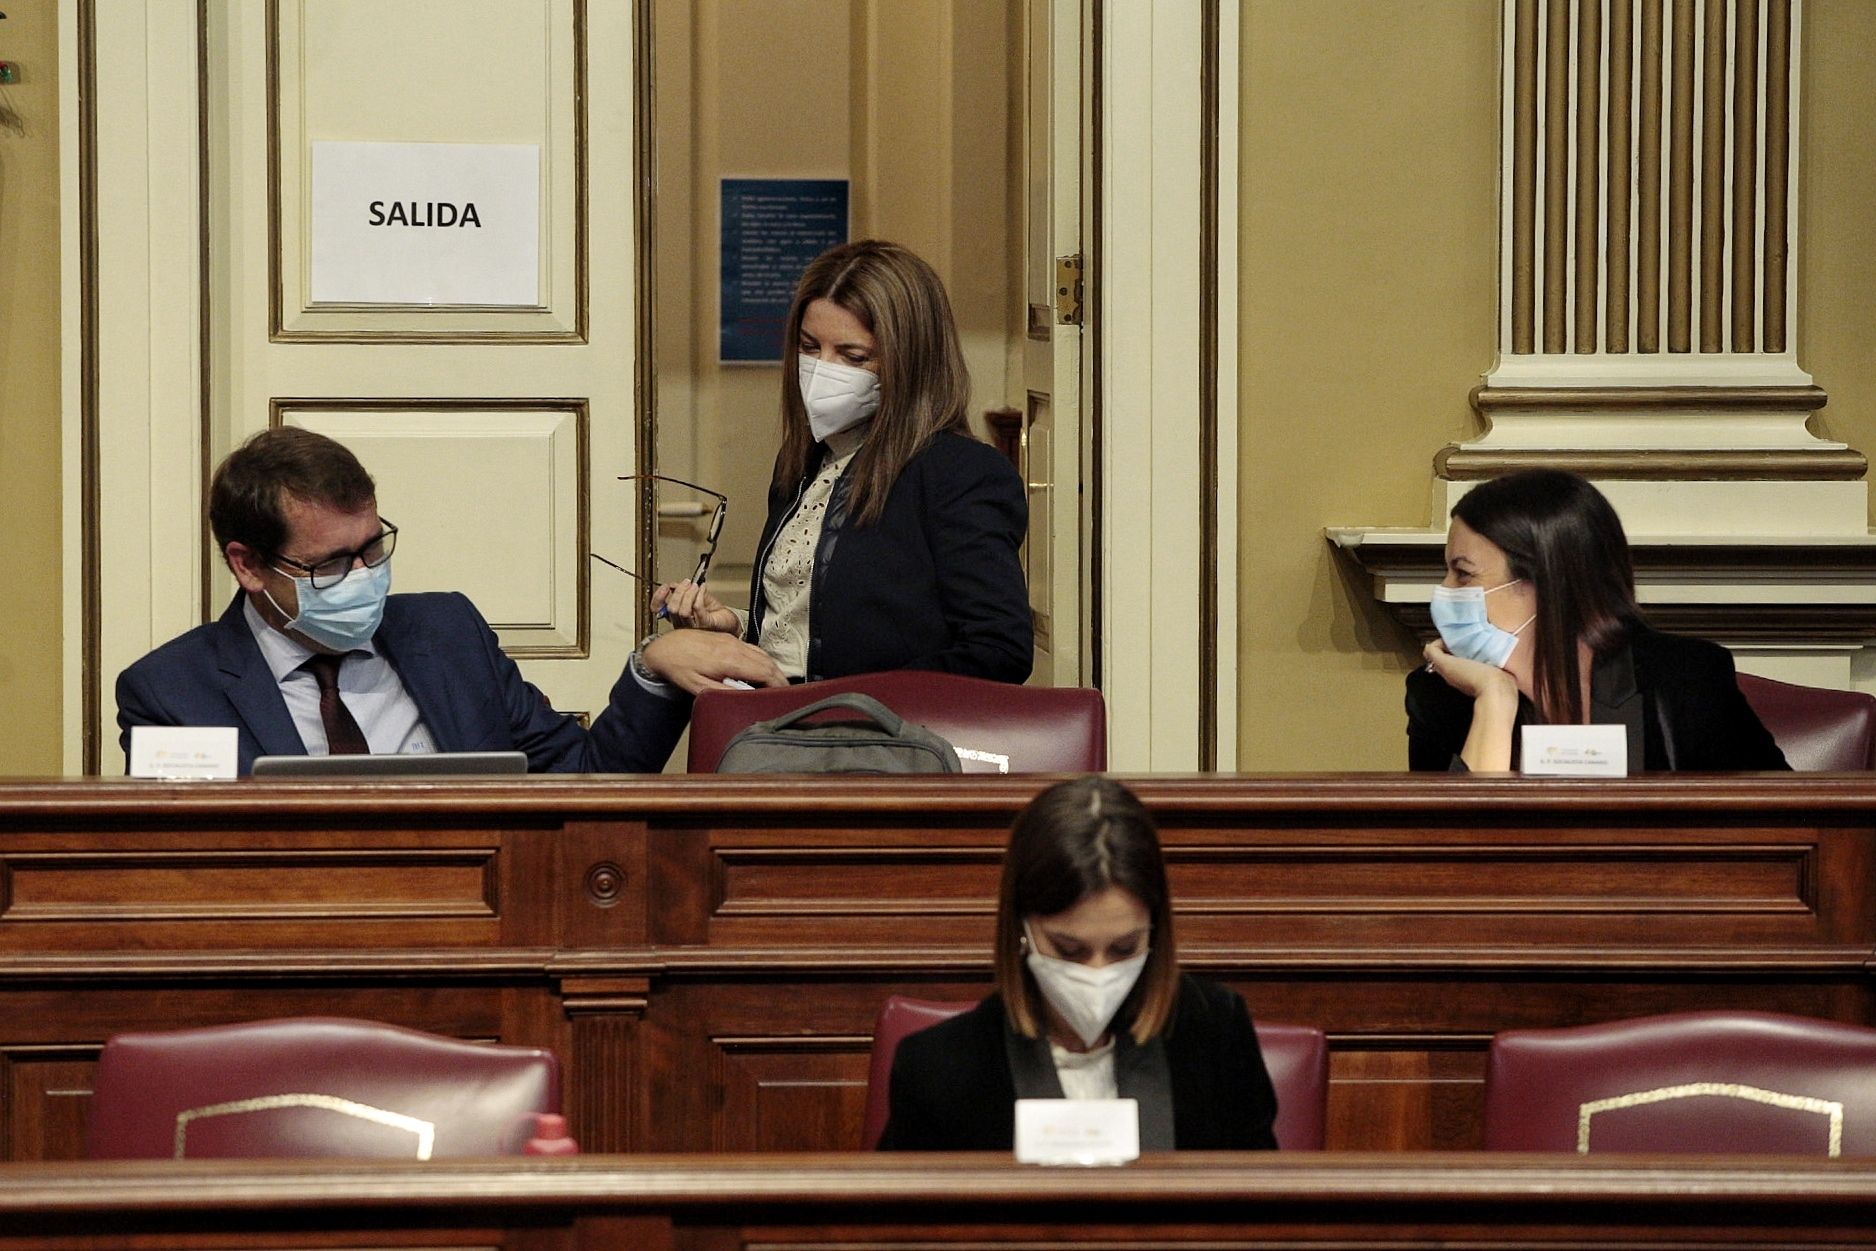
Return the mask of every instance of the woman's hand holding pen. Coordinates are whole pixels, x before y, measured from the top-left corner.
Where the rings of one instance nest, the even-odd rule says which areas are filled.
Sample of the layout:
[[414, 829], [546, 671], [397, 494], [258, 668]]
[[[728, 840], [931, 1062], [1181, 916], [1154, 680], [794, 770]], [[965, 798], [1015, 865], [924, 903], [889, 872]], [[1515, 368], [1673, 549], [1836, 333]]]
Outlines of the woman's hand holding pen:
[[736, 613], [723, 605], [701, 584], [687, 580], [679, 583], [659, 585], [651, 597], [651, 607], [657, 617], [668, 620], [681, 627], [697, 628], [735, 635], [741, 634], [741, 623]]

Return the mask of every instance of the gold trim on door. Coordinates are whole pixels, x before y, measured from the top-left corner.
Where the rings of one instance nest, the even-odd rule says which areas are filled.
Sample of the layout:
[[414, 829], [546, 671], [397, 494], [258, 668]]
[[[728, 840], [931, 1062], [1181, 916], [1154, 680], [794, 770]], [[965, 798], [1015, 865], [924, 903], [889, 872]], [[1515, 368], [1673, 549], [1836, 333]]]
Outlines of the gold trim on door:
[[1201, 17], [1200, 142], [1199, 441], [1199, 647], [1198, 769], [1213, 772], [1218, 768], [1219, 576], [1219, 465], [1218, 396], [1219, 328], [1219, 16], [1218, 0], [1204, 0]]
[[80, 371], [80, 495], [82, 582], [82, 672], [81, 677], [82, 769], [89, 776], [101, 772], [102, 660], [101, 609], [101, 499], [100, 466], [98, 260], [96, 11], [95, 0], [78, 0], [79, 137], [80, 316], [82, 351]]

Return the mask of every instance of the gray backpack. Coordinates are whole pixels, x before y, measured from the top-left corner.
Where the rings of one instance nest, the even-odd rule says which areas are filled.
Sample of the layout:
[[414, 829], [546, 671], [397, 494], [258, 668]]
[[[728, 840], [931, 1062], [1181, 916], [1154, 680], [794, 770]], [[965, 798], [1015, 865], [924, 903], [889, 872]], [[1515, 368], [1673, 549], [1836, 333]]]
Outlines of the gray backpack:
[[[960, 762], [950, 743], [922, 726], [909, 724], [871, 696], [855, 692], [833, 695], [771, 720], [752, 724], [730, 740], [716, 769], [720, 773], [864, 773], [869, 774], [962, 773]], [[853, 711], [866, 719], [800, 724], [820, 711], [835, 708]]]

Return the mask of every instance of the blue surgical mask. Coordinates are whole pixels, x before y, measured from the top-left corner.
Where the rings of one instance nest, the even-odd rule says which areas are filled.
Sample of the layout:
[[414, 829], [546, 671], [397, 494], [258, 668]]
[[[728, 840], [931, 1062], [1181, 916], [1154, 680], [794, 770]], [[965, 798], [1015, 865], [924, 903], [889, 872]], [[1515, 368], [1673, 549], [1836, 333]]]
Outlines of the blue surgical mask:
[[1534, 617], [1510, 631], [1493, 624], [1487, 619], [1485, 595], [1517, 585], [1519, 578], [1492, 588], [1434, 586], [1430, 606], [1432, 619], [1448, 651], [1454, 656], [1503, 668], [1517, 645], [1519, 634]]
[[[361, 647], [373, 637], [381, 622], [391, 581], [390, 564], [388, 559], [373, 568], [355, 568], [334, 585], [315, 589], [307, 576], [293, 576], [299, 613], [287, 621], [284, 627], [338, 653]], [[269, 602], [285, 615], [269, 593]]]

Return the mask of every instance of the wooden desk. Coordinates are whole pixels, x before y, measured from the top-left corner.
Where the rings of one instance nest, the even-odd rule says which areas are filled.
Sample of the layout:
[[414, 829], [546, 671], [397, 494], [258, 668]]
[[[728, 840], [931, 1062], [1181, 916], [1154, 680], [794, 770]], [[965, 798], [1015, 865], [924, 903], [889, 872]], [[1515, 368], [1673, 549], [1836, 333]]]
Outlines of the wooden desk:
[[[550, 1046], [562, 1055], [574, 1129], [589, 1150], [815, 1150], [857, 1146], [870, 1020], [889, 992], [969, 999], [984, 991], [1000, 845], [1015, 813], [1047, 779], [972, 776], [922, 779], [617, 778], [398, 784], [61, 782], [0, 787], [0, 1154], [20, 1160], [79, 1156], [90, 1065], [108, 1033], [299, 1013], [353, 1014], [459, 1036]], [[1876, 1021], [1870, 964], [1876, 943], [1876, 777], [1663, 778], [1592, 782], [1382, 776], [1142, 777], [1136, 787], [1163, 823], [1186, 965], [1237, 986], [1261, 1018], [1323, 1025], [1332, 1041], [1331, 1145], [1386, 1149], [1477, 1146], [1483, 1051], [1492, 1032], [1708, 1006], [1752, 1007], [1857, 1022]]]
[[1161, 1157], [1122, 1169], [1041, 1171], [986, 1157], [589, 1157], [565, 1160], [376, 1165], [345, 1161], [19, 1165], [0, 1170], [0, 1251], [134, 1245], [144, 1251], [210, 1246], [496, 1247], [530, 1251], [631, 1248], [647, 1251], [853, 1251], [1074, 1247], [1142, 1248], [1492, 1246], [1648, 1247], [1861, 1246], [1876, 1244], [1876, 1161], [1810, 1162], [1777, 1158], [1334, 1155], [1253, 1157], [1218, 1155]]

